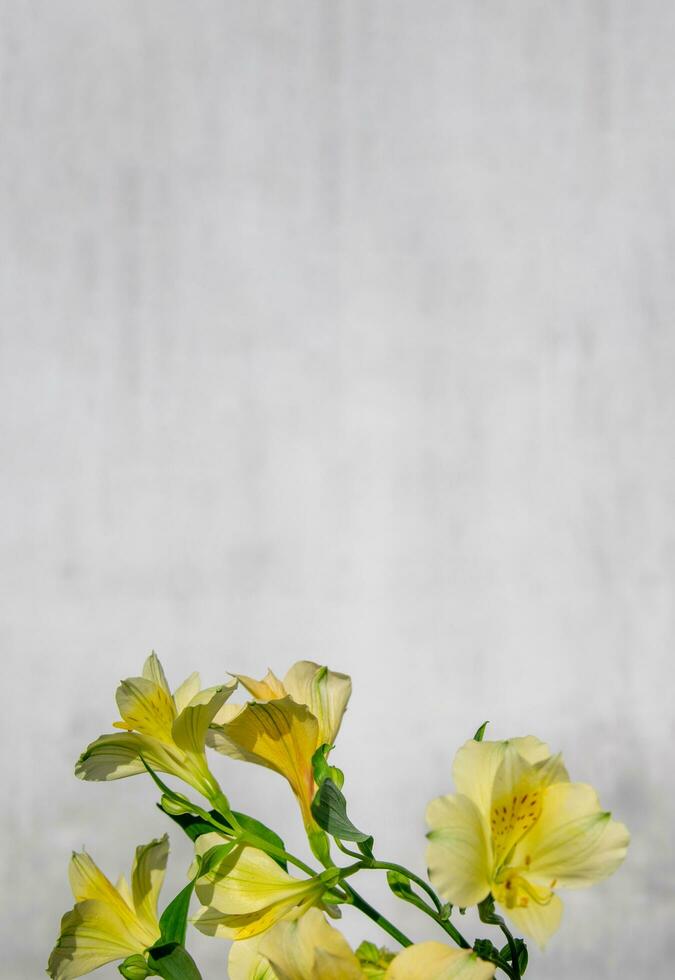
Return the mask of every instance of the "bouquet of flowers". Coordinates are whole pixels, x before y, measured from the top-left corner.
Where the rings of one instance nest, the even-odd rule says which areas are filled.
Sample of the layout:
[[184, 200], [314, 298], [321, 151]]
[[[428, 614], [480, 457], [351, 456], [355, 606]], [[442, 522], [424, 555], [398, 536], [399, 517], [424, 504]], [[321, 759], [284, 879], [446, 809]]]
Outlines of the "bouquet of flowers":
[[[629, 840], [628, 829], [603, 810], [591, 785], [571, 782], [560, 755], [532, 735], [494, 742], [485, 739], [485, 724], [457, 751], [453, 766], [455, 791], [428, 804], [427, 878], [378, 854], [373, 835], [356, 827], [348, 815], [343, 772], [329, 760], [351, 693], [351, 678], [308, 661], [297, 662], [280, 681], [271, 671], [260, 681], [235, 673], [226, 684], [204, 689], [194, 672], [172, 693], [155, 653], [145, 661], [141, 676], [122, 680], [116, 695], [121, 721], [87, 747], [76, 764], [76, 775], [85, 780], [112, 780], [141, 774], [155, 781], [163, 814], [194, 842], [194, 857], [185, 886], [158, 914], [158, 903], [169, 851], [167, 834], [136, 848], [130, 878], [111, 883], [86, 852], [73, 854], [68, 872], [76, 904], [65, 915], [46, 971], [55, 980], [72, 980], [113, 961], [127, 980], [157, 976], [172, 980], [200, 980], [201, 975], [185, 944], [188, 921], [206, 935], [232, 940], [227, 966], [230, 980], [486, 980], [501, 972], [512, 980], [520, 980], [528, 967], [527, 939], [543, 947], [561, 923], [562, 905], [558, 889], [586, 887], [612, 874], [624, 860]], [[207, 762], [206, 748], [274, 771], [286, 779], [296, 797], [313, 858], [312, 865], [287, 850], [276, 828], [233, 808]], [[435, 921], [440, 940], [416, 943], [361, 896], [354, 883], [359, 874], [378, 872], [396, 897]], [[388, 935], [387, 947], [365, 941], [354, 951], [334, 924], [344, 905], [352, 905]], [[493, 937], [467, 942], [457, 921], [468, 906], [474, 906]], [[181, 793], [164, 782], [165, 775], [183, 780], [189, 791]], [[244, 704], [229, 702], [236, 691], [248, 692]], [[201, 906], [190, 916], [193, 894]]]

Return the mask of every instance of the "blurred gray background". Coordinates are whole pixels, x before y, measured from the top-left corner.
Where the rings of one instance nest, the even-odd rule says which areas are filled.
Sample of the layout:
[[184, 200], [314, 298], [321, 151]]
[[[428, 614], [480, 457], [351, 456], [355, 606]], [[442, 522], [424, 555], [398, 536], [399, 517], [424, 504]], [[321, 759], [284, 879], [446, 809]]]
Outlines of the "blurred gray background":
[[[2, 960], [8, 977], [39, 978], [70, 897], [66, 875], [70, 849], [84, 844], [112, 877], [129, 866], [133, 845], [167, 829], [147, 779], [84, 785], [71, 776], [75, 757], [115, 719], [114, 688], [156, 648], [174, 685], [196, 667], [211, 685], [231, 669], [256, 674], [308, 657], [352, 673], [356, 689], [334, 760], [345, 769], [353, 819], [377, 834], [380, 854], [424, 868], [424, 804], [449, 789], [453, 751], [487, 717], [493, 738], [532, 731], [563, 751], [574, 778], [596, 783], [604, 804], [632, 827], [633, 848], [622, 872], [592, 891], [565, 894], [565, 924], [544, 955], [533, 952], [533, 978], [666, 976], [673, 917], [673, 679], [675, 263], [675, 7], [665, 0], [524, 0], [237, 2], [8, 0], [0, 24], [0, 496], [2, 815]], [[298, 848], [301, 836], [289, 790], [274, 774], [216, 757], [214, 766], [237, 807], [264, 815]], [[363, 889], [420, 940], [433, 932], [416, 911], [397, 904], [375, 874]], [[226, 943], [192, 936], [206, 980], [225, 978]], [[183, 882], [189, 856], [187, 842], [172, 833], [173, 862], [165, 897]], [[366, 919], [345, 916], [348, 937], [384, 940]]]

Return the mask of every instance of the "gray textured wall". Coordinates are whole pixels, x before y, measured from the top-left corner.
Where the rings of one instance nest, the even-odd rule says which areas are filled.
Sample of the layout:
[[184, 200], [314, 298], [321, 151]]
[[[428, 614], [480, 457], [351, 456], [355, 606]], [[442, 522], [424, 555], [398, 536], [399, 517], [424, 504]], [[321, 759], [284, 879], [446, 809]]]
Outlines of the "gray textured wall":
[[[674, 6], [665, 0], [523, 0], [236, 2], [157, 0], [8, 0], [0, 21], [0, 506], [3, 798], [2, 961], [12, 979], [39, 978], [69, 895], [65, 873], [70, 848], [86, 844], [112, 876], [129, 864], [132, 845], [165, 829], [145, 780], [86, 786], [70, 776], [78, 751], [114, 719], [113, 687], [155, 646], [175, 682], [195, 667], [213, 684], [230, 668], [255, 673], [308, 656], [353, 673], [356, 690], [336, 759], [346, 769], [354, 819], [378, 830], [381, 851], [423, 867], [423, 804], [448, 788], [454, 748], [487, 716], [494, 736], [533, 731], [563, 750], [574, 776], [597, 783], [603, 799], [634, 831], [630, 860], [620, 874], [592, 892], [570, 894], [563, 929], [532, 973], [549, 979], [666, 976], [673, 916], [673, 680], [675, 247]], [[222, 759], [217, 768], [239, 808], [261, 808], [295, 842], [294, 808], [280, 779]], [[195, 938], [207, 980], [225, 977], [225, 945]], [[188, 847], [175, 835], [171, 888], [183, 879]], [[430, 932], [412, 909], [399, 917], [420, 939]], [[366, 922], [347, 917], [350, 938], [376, 937]]]

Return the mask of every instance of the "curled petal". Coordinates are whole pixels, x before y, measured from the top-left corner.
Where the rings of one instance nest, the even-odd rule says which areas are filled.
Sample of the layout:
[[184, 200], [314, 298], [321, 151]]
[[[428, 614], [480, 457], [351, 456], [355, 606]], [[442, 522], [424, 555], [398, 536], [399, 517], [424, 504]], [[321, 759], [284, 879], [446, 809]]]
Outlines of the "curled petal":
[[289, 693], [283, 684], [270, 669], [262, 680], [258, 681], [245, 675], [235, 674], [236, 678], [256, 700], [263, 701], [278, 699], [284, 697]]
[[287, 692], [296, 702], [306, 705], [317, 720], [319, 728], [319, 743], [332, 745], [335, 741], [352, 691], [351, 678], [344, 674], [332, 671], [325, 667], [309, 661], [300, 661], [293, 665], [284, 678], [284, 686]]
[[168, 835], [164, 834], [162, 838], [153, 840], [149, 843], [136, 848], [131, 877], [131, 884], [134, 907], [137, 915], [148, 927], [151, 931], [159, 932], [157, 913], [158, 898], [164, 879], [169, 850]]
[[130, 732], [104, 735], [89, 745], [76, 764], [75, 774], [81, 779], [95, 781], [104, 781], [118, 779], [145, 772], [141, 756], [146, 760], [151, 767], [161, 772], [173, 773], [180, 769], [183, 761], [181, 752], [155, 739]]

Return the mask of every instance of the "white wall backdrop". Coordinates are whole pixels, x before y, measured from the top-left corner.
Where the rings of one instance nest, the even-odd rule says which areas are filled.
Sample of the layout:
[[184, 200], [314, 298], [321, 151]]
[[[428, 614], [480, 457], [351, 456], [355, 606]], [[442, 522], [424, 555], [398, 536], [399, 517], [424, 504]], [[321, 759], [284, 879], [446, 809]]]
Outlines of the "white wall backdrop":
[[[133, 845], [167, 829], [147, 779], [84, 785], [71, 776], [77, 753], [115, 719], [114, 688], [155, 647], [175, 683], [196, 667], [214, 684], [230, 669], [256, 674], [308, 657], [352, 673], [356, 689], [337, 752], [357, 823], [377, 830], [380, 851], [423, 869], [425, 801], [449, 789], [454, 750], [487, 717], [493, 738], [533, 731], [563, 750], [574, 778], [597, 783], [604, 804], [630, 825], [634, 838], [626, 868], [592, 892], [568, 894], [564, 926], [544, 956], [533, 951], [533, 979], [666, 976], [673, 919], [673, 763], [675, 307], [675, 7], [665, 0], [400, 2], [396, 0], [191, 0], [8, 0], [0, 24], [0, 597], [3, 873], [1, 922], [3, 970], [17, 980], [40, 977], [70, 895], [65, 872], [70, 850], [85, 844], [112, 877], [128, 866]], [[265, 812], [293, 844], [300, 841], [293, 802], [279, 777], [223, 759], [214, 764], [238, 808]], [[193, 937], [206, 980], [225, 978], [226, 944]], [[184, 878], [189, 848], [175, 833], [167, 896]], [[419, 939], [432, 934], [417, 912], [403, 908], [397, 918]], [[364, 918], [345, 917], [348, 937], [382, 939]], [[365, 890], [394, 914], [384, 882], [373, 877]]]

